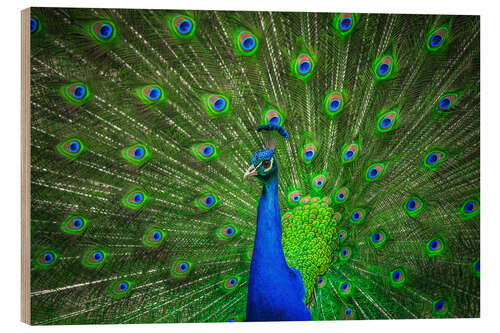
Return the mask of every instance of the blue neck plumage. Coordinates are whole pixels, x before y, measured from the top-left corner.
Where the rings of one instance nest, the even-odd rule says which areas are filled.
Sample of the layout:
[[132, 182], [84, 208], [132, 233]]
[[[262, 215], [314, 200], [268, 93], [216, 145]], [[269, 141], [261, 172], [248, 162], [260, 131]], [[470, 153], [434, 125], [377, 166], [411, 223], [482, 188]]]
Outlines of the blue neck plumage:
[[289, 268], [286, 262], [282, 245], [282, 232], [281, 219], [278, 198], [278, 179], [277, 172], [269, 178], [262, 180], [264, 184], [258, 207], [256, 231], [250, 273], [247, 302], [247, 321], [259, 321], [310, 320], [311, 315], [304, 303], [305, 292], [300, 272], [294, 269]]

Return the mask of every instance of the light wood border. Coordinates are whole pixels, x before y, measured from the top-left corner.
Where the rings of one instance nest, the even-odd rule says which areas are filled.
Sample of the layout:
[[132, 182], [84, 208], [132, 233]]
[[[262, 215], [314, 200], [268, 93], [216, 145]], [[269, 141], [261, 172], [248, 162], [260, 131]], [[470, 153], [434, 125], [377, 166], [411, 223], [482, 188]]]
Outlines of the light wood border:
[[30, 186], [30, 163], [31, 159], [30, 142], [30, 125], [31, 121], [30, 104], [30, 74], [31, 70], [30, 61], [30, 38], [31, 33], [29, 27], [30, 15], [30, 8], [21, 11], [21, 321], [28, 324], [31, 324], [30, 292], [30, 233], [31, 201], [30, 195], [31, 191]]

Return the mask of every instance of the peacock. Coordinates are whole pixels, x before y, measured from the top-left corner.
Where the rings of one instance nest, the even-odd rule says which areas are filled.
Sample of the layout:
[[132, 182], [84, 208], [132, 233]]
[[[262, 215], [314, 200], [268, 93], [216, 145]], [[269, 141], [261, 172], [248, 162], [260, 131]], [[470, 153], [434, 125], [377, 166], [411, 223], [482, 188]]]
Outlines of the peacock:
[[480, 16], [340, 13], [44, 8], [30, 9], [30, 129], [31, 141], [30, 280], [31, 325], [85, 324], [439, 318], [480, 317], [480, 81]]

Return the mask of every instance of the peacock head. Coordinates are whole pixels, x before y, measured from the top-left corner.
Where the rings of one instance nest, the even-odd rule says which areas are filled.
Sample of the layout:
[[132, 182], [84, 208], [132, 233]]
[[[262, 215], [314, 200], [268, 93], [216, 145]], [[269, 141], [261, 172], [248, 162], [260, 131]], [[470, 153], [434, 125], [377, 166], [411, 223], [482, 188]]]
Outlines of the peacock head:
[[264, 183], [269, 183], [277, 174], [278, 167], [276, 161], [274, 157], [274, 150], [267, 149], [259, 151], [252, 156], [250, 166], [248, 170], [244, 173], [244, 179], [255, 176], [259, 180]]

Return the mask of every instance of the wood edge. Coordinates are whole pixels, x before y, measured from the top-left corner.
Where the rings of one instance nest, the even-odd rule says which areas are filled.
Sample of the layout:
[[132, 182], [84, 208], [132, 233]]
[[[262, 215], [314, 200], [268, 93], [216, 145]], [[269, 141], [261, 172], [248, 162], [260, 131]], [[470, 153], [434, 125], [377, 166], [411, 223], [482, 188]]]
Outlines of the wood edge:
[[21, 321], [27, 324], [31, 324], [31, 314], [30, 293], [31, 289], [30, 274], [30, 265], [31, 261], [30, 254], [30, 221], [31, 213], [30, 164], [31, 160], [30, 141], [30, 125], [31, 121], [30, 104], [30, 74], [31, 70], [30, 61], [30, 30], [28, 29], [31, 9], [28, 8], [21, 11]]

